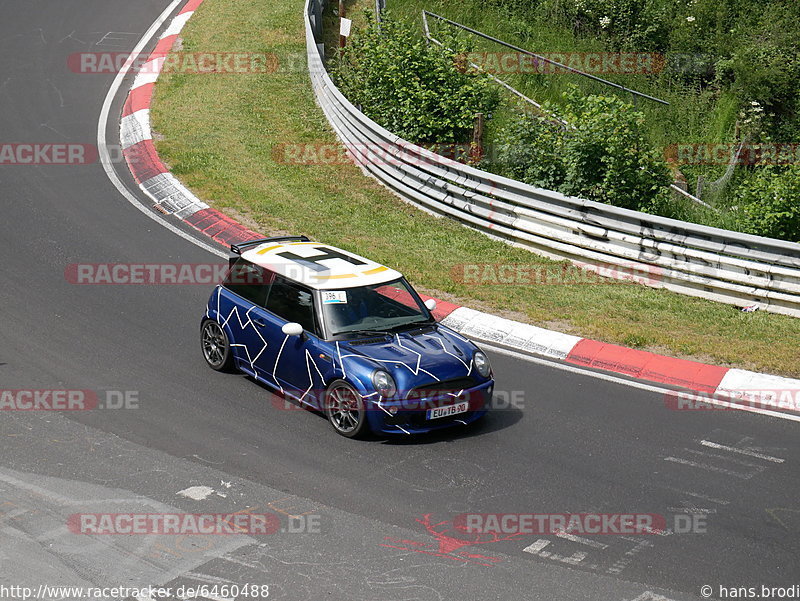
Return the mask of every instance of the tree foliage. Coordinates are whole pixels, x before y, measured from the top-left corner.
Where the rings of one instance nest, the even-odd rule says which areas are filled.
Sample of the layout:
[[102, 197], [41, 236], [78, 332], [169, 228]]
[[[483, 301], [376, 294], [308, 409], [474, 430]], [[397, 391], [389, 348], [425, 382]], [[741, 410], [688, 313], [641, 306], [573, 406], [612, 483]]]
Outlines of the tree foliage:
[[499, 102], [499, 93], [489, 78], [466, 67], [462, 58], [468, 49], [463, 41], [453, 37], [444, 41], [449, 50], [427, 43], [407, 24], [393, 20], [388, 13], [383, 13], [380, 25], [368, 12], [366, 27], [355, 32], [334, 68], [334, 75], [341, 91], [369, 117], [390, 131], [409, 141], [417, 143], [460, 143], [470, 139], [476, 113], [490, 114]]

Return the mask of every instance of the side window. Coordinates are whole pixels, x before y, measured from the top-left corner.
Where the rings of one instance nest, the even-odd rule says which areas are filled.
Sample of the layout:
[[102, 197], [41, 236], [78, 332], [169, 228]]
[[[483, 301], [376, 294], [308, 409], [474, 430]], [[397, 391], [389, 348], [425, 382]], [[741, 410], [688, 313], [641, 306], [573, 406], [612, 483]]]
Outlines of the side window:
[[267, 301], [266, 308], [286, 321], [299, 323], [306, 330], [317, 333], [313, 296], [311, 291], [280, 276], [276, 276], [271, 288]]
[[239, 258], [233, 265], [226, 276], [223, 286], [236, 294], [257, 305], [264, 306], [273, 276], [272, 273], [259, 266]]

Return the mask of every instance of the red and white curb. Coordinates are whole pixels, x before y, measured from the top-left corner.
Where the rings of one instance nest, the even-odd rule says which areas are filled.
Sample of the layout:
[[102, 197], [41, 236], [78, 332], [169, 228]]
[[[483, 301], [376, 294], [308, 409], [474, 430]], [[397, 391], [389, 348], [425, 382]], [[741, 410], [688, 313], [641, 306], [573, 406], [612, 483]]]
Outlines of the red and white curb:
[[696, 393], [699, 406], [706, 403], [724, 407], [729, 404], [770, 414], [774, 412], [800, 416], [800, 380], [706, 364], [690, 360], [670, 357], [548, 330], [448, 303], [443, 303], [435, 312], [440, 322], [467, 336], [506, 348], [528, 354], [534, 354], [563, 361], [569, 364], [615, 373], [642, 381], [665, 385]]
[[[519, 352], [538, 355], [575, 365], [623, 375], [639, 380], [696, 392], [713, 403], [725, 398], [733, 403], [765, 413], [800, 416], [800, 380], [705, 364], [577, 337], [510, 320], [443, 301], [437, 300], [436, 318], [443, 324], [467, 336]], [[134, 179], [160, 212], [174, 215], [224, 245], [264, 237], [202, 202], [178, 181], [161, 162], [153, 144], [149, 113], [153, 89], [167, 54], [175, 43], [181, 30], [203, 0], [189, 0], [163, 33], [148, 60], [136, 76], [122, 111], [120, 137], [124, 155]]]
[[150, 107], [154, 85], [160, 73], [167, 55], [178, 39], [178, 35], [203, 0], [189, 0], [160, 37], [148, 60], [142, 66], [134, 81], [122, 110], [120, 125], [120, 141], [125, 159], [135, 180], [144, 193], [153, 200], [155, 208], [162, 213], [175, 216], [224, 245], [241, 242], [261, 236], [218, 211], [211, 208], [195, 196], [172, 175], [160, 160], [154, 146], [150, 124]]

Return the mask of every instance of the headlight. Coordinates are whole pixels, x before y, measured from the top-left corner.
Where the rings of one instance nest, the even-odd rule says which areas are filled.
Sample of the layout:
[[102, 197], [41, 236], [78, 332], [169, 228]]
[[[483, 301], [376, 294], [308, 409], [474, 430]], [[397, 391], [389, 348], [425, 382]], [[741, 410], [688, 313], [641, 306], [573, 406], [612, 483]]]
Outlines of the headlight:
[[376, 390], [382, 397], [387, 398], [394, 396], [397, 391], [395, 382], [392, 376], [388, 372], [381, 370], [376, 370], [372, 376], [372, 381]]
[[484, 377], [487, 378], [491, 376], [491, 368], [488, 359], [484, 353], [480, 351], [476, 351], [473, 357], [474, 364], [479, 374]]

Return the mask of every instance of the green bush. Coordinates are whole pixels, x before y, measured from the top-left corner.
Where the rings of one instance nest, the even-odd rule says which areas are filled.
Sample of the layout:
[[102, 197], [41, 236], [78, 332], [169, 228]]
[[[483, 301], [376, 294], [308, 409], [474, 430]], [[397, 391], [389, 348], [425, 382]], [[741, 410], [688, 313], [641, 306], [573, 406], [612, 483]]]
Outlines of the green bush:
[[560, 189], [566, 179], [567, 167], [563, 155], [563, 142], [564, 135], [563, 126], [552, 120], [530, 115], [521, 115], [500, 132], [496, 165], [504, 175], [541, 188], [556, 190]]
[[[664, 160], [647, 142], [642, 127], [644, 116], [630, 105], [615, 97], [595, 96], [583, 97], [574, 90], [564, 94], [563, 106], [545, 105], [544, 110], [553, 117], [522, 116], [501, 133], [497, 161], [499, 170], [509, 176], [539, 187], [554, 189], [566, 194], [636, 210], [652, 206], [656, 200], [666, 194], [671, 179]], [[572, 127], [560, 127], [556, 119], [565, 121]]]
[[366, 27], [353, 34], [333, 70], [341, 91], [369, 117], [390, 131], [409, 141], [417, 143], [457, 143], [470, 141], [475, 115], [480, 112], [488, 116], [499, 103], [500, 95], [492, 81], [485, 75], [466, 68], [463, 58], [468, 49], [463, 42], [451, 37], [445, 41], [451, 51], [424, 42], [415, 28], [392, 19], [388, 13], [384, 13], [380, 26], [368, 12]]
[[762, 166], [756, 168], [756, 173], [741, 184], [737, 191], [739, 204], [735, 209], [742, 231], [768, 237], [800, 242], [800, 167], [796, 166], [786, 167]]

